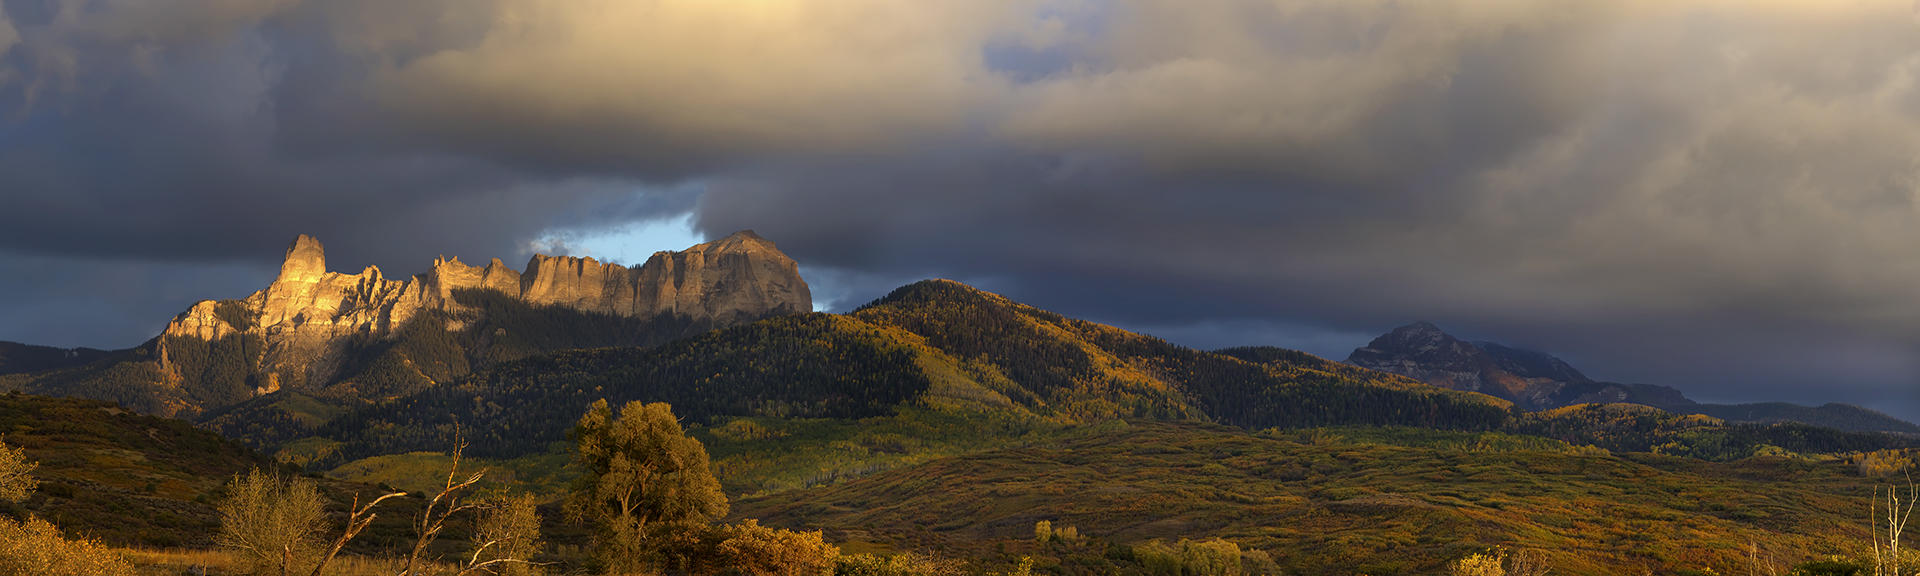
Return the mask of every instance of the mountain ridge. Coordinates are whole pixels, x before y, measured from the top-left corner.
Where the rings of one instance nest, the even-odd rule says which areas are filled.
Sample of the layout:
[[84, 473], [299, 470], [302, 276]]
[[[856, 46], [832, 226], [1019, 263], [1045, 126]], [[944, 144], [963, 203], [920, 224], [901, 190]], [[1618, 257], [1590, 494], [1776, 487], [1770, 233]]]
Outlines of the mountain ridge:
[[1777, 402], [1738, 404], [1710, 404], [1695, 402], [1678, 389], [1664, 385], [1619, 383], [1593, 380], [1568, 363], [1547, 353], [1485, 341], [1468, 342], [1454, 337], [1430, 322], [1419, 321], [1396, 328], [1352, 352], [1347, 363], [1411, 377], [1437, 386], [1488, 393], [1509, 400], [1528, 410], [1541, 411], [1585, 404], [1630, 403], [1644, 405], [1679, 414], [1702, 414], [1733, 422], [1760, 423], [1795, 422], [1857, 432], [1889, 432], [1920, 436], [1920, 426], [1863, 407], [1834, 403], [1813, 407]]
[[466, 325], [459, 317], [470, 309], [453, 296], [459, 290], [485, 290], [537, 306], [550, 305], [629, 318], [677, 316], [699, 323], [729, 324], [744, 318], [811, 310], [811, 294], [793, 262], [770, 242], [747, 230], [716, 241], [699, 244], [678, 252], [657, 252], [634, 270], [588, 257], [532, 255], [524, 272], [513, 271], [496, 258], [483, 268], [467, 265], [454, 258], [436, 258], [430, 271], [404, 280], [389, 280], [373, 265], [353, 275], [328, 271], [323, 244], [308, 235], [298, 235], [286, 250], [280, 274], [267, 287], [239, 301], [200, 301], [169, 323], [156, 350], [164, 372], [176, 380], [181, 376], [170, 365], [169, 336], [215, 341], [240, 333], [261, 336], [265, 347], [259, 361], [267, 379], [256, 388], [261, 395], [280, 389], [283, 379], [290, 384], [330, 380], [340, 363], [329, 351], [343, 338], [358, 334], [387, 334], [423, 313], [440, 312], [449, 315], [447, 330], [456, 331]]
[[1055, 426], [1124, 418], [1213, 421], [1251, 428], [1328, 424], [1425, 426], [1446, 429], [1491, 429], [1508, 418], [1509, 403], [1489, 396], [1434, 387], [1410, 379], [1311, 357], [1265, 364], [1183, 347], [1154, 338], [1045, 311], [952, 281], [932, 280], [907, 285], [850, 313], [787, 315], [718, 330], [651, 348], [613, 348], [566, 351], [501, 364], [463, 379], [339, 415], [313, 432], [339, 445], [345, 459], [424, 449], [443, 443], [456, 421], [489, 457], [517, 457], [541, 450], [564, 438], [564, 424], [592, 401], [670, 401], [691, 426], [720, 426], [739, 418], [885, 420], [909, 411], [932, 411], [992, 421], [1042, 422]]
[[193, 418], [285, 389], [345, 402], [368, 401], [463, 375], [478, 366], [557, 348], [653, 344], [690, 334], [776, 315], [811, 311], [811, 294], [794, 261], [752, 230], [675, 251], [659, 251], [635, 269], [586, 257], [533, 255], [522, 273], [495, 259], [484, 266], [470, 266], [454, 258], [436, 258], [427, 272], [394, 280], [372, 265], [352, 274], [329, 271], [324, 246], [312, 236], [298, 235], [285, 250], [280, 272], [267, 286], [240, 300], [202, 300], [175, 317], [157, 337], [134, 349], [104, 353], [100, 360], [0, 380], [0, 388], [110, 400], [150, 414]]
[[85, 364], [106, 357], [111, 351], [84, 347], [66, 348], [0, 341], [0, 375], [44, 371], [58, 368]]

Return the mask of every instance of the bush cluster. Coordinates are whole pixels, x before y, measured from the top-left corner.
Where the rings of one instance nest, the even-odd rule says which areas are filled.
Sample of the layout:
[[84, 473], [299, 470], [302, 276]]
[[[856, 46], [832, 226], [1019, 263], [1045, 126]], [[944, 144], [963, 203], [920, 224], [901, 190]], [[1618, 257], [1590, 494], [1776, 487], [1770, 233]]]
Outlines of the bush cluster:
[[39, 518], [30, 517], [23, 523], [0, 517], [0, 574], [11, 574], [45, 576], [133, 576], [135, 572], [132, 564], [102, 543], [88, 539], [65, 539], [53, 524]]

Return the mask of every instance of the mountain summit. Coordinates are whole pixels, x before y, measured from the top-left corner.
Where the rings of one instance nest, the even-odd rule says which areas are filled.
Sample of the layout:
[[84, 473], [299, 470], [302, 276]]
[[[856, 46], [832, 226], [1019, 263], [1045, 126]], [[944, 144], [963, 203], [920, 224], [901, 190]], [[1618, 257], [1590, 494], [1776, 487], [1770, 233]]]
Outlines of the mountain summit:
[[1666, 387], [1595, 382], [1566, 362], [1549, 354], [1490, 342], [1467, 342], [1448, 334], [1432, 323], [1422, 321], [1397, 328], [1353, 352], [1347, 360], [1351, 364], [1411, 377], [1437, 386], [1485, 393], [1513, 401], [1522, 408], [1537, 410], [1586, 403], [1639, 403], [1670, 410], [1694, 405], [1676, 390]]

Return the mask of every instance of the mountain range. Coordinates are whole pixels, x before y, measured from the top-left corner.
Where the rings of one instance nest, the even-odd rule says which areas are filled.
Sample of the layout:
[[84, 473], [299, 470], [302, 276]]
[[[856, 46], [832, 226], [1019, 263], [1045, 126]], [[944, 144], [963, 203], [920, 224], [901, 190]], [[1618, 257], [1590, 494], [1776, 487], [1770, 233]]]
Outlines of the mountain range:
[[403, 280], [389, 279], [375, 266], [353, 275], [329, 271], [321, 242], [301, 234], [287, 249], [277, 278], [245, 299], [200, 301], [173, 319], [159, 336], [133, 349], [106, 352], [83, 349], [58, 353], [38, 347], [14, 346], [0, 349], [0, 380], [0, 386], [33, 393], [104, 399], [150, 414], [198, 419], [283, 390], [343, 405], [377, 401], [464, 376], [473, 369], [550, 350], [612, 346], [648, 346], [717, 328], [812, 309], [810, 292], [792, 260], [754, 232], [744, 231], [681, 251], [657, 253], [636, 269], [579, 257], [533, 255], [523, 272], [509, 269], [497, 258], [482, 268], [452, 258], [435, 259], [429, 271]]
[[[481, 267], [442, 257], [426, 272], [400, 281], [372, 266], [354, 275], [329, 271], [321, 242], [302, 234], [288, 246], [277, 277], [247, 298], [197, 302], [142, 347], [117, 351], [0, 346], [0, 386], [25, 392], [109, 400], [152, 415], [182, 417], [270, 451], [305, 437], [323, 441], [328, 461], [440, 447], [454, 423], [491, 440], [478, 450], [508, 457], [536, 453], [561, 438], [572, 411], [596, 398], [666, 400], [700, 423], [746, 416], [860, 418], [896, 413], [903, 406], [963, 406], [1054, 422], [1086, 422], [1112, 418], [1206, 420], [1252, 428], [1336, 425], [1403, 425], [1450, 429], [1502, 429], [1552, 419], [1555, 408], [1634, 403], [1675, 415], [1702, 414], [1733, 424], [1794, 422], [1853, 432], [1920, 433], [1920, 427], [1854, 406], [1702, 405], [1669, 387], [1596, 381], [1552, 355], [1488, 342], [1465, 342], [1426, 322], [1401, 327], [1356, 350], [1345, 364], [1270, 346], [1202, 352], [1111, 327], [1064, 317], [945, 279], [914, 283], [845, 315], [811, 314], [810, 290], [793, 260], [750, 230], [675, 252], [658, 252], [635, 269], [578, 257], [535, 255], [521, 272], [494, 261]], [[1695, 421], [1641, 422], [1639, 438]], [[1622, 426], [1617, 410], [1598, 420]]]
[[[1671, 387], [1597, 382], [1553, 355], [1493, 343], [1462, 341], [1425, 322], [1395, 329], [1340, 362], [1293, 350], [1259, 346], [1206, 351], [1047, 311], [949, 279], [914, 282], [845, 314], [811, 312], [810, 291], [793, 261], [757, 234], [742, 232], [626, 268], [585, 258], [535, 256], [523, 271], [440, 258], [427, 273], [393, 281], [371, 267], [352, 275], [328, 271], [323, 246], [304, 235], [291, 243], [276, 279], [245, 299], [197, 302], [147, 344], [117, 351], [0, 345], [0, 389], [91, 400], [0, 394], [0, 431], [45, 464], [50, 489], [26, 506], [125, 545], [203, 545], [221, 478], [272, 459], [322, 477], [342, 505], [350, 492], [379, 484], [413, 491], [445, 481], [448, 447], [464, 438], [471, 463], [511, 487], [552, 497], [567, 484], [567, 431], [591, 402], [664, 401], [709, 451], [713, 470], [740, 514], [796, 529], [823, 530], [847, 546], [910, 547], [1005, 564], [1032, 554], [1050, 574], [1106, 574], [1140, 563], [1133, 551], [1213, 536], [1259, 547], [1289, 573], [1435, 574], [1466, 552], [1511, 545], [1544, 550], [1560, 574], [1607, 574], [1740, 565], [1749, 544], [1806, 557], [1857, 539], [1852, 495], [1880, 479], [1868, 473], [1920, 449], [1910, 425], [1854, 406], [1700, 405]], [[1034, 545], [1039, 521], [1075, 526], [1092, 541]], [[390, 546], [407, 528], [377, 526], [366, 546]], [[115, 513], [146, 517], [116, 524]]]
[[1920, 434], [1920, 426], [1862, 407], [1833, 403], [1812, 407], [1782, 403], [1718, 404], [1698, 403], [1679, 390], [1668, 386], [1594, 381], [1565, 361], [1546, 353], [1482, 341], [1468, 342], [1450, 335], [1432, 323], [1418, 322], [1397, 328], [1353, 352], [1346, 361], [1353, 365], [1398, 374], [1450, 389], [1478, 392], [1500, 397], [1528, 410], [1546, 410], [1582, 404], [1641, 404], [1674, 413], [1707, 415], [1730, 421], [1760, 423], [1795, 422], [1850, 431]]

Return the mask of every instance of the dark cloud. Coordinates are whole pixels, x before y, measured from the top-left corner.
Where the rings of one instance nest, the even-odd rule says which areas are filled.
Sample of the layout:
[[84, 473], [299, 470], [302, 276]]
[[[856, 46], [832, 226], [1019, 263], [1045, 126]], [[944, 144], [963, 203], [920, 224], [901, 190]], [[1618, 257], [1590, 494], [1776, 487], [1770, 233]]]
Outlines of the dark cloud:
[[1153, 4], [1113, 19], [1100, 67], [1037, 78], [1011, 90], [1017, 105], [982, 144], [907, 151], [838, 163], [779, 166], [715, 184], [700, 204], [702, 226], [717, 231], [754, 222], [804, 260], [882, 276], [926, 271], [991, 282], [1034, 304], [1141, 328], [1200, 346], [1256, 342], [1293, 343], [1334, 357], [1397, 324], [1425, 317], [1489, 338], [1561, 352], [1600, 376], [1677, 385], [1709, 400], [1850, 401], [1920, 418], [1920, 315], [1912, 301], [1920, 286], [1920, 193], [1916, 193], [1914, 75], [1920, 40], [1907, 6], [1650, 5], [1524, 7], [1302, 2], [1278, 11], [1227, 2], [1168, 12]]
[[[1491, 2], [1010, 0], [974, 2], [751, 2], [240, 0], [178, 2], [5, 0], [0, 34], [0, 271], [41, 272], [34, 282], [1, 288], [18, 305], [0, 310], [0, 338], [122, 345], [197, 296], [235, 296], [256, 288], [293, 232], [320, 235], [337, 269], [377, 263], [394, 275], [415, 272], [433, 255], [521, 257], [535, 241], [568, 242], [594, 230], [686, 213], [709, 235], [754, 227], [803, 262], [822, 302], [843, 310], [921, 276], [954, 276], [1059, 311], [1146, 330], [1198, 346], [1277, 343], [1335, 356], [1394, 325], [1425, 318], [1474, 336], [1557, 351], [1598, 376], [1678, 385], [1703, 398], [1855, 401], [1920, 419], [1920, 83], [1920, 30], [1910, 4], [1747, 2]], [[143, 320], [59, 322], [59, 312], [84, 301]], [[171, 289], [137, 295], [82, 288], [104, 278]]]

